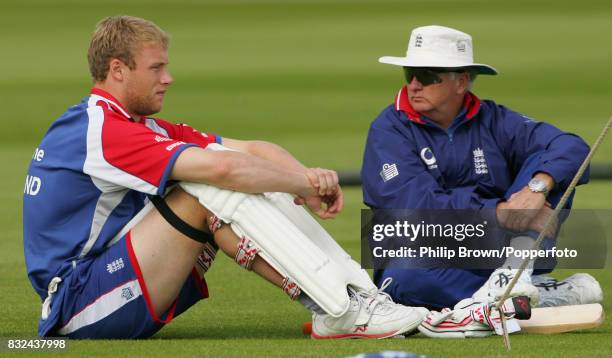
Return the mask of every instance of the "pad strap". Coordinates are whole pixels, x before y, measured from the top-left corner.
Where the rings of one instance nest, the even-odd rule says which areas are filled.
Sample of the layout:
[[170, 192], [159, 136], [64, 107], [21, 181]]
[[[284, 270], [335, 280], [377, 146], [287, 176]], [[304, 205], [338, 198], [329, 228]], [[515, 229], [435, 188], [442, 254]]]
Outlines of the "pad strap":
[[301, 289], [299, 287], [296, 282], [287, 276], [283, 281], [282, 286], [281, 286], [283, 290], [291, 299], [291, 300], [295, 300], [299, 297], [301, 293]]
[[214, 234], [216, 231], [220, 229], [223, 223], [217, 216], [213, 214], [214, 215], [210, 216], [208, 221], [209, 223], [209, 231]]
[[149, 196], [150, 200], [158, 211], [167, 222], [178, 231], [192, 239], [201, 243], [209, 243], [215, 250], [219, 250], [212, 235], [206, 232], [196, 229], [177, 216], [170, 208], [161, 196]]
[[248, 270], [251, 270], [256, 255], [260, 252], [260, 248], [257, 247], [254, 242], [253, 242], [244, 235], [238, 243], [238, 250], [235, 256], [235, 260], [239, 265]]
[[216, 256], [216, 251], [209, 243], [205, 243], [203, 247], [202, 251], [198, 257], [197, 261], [198, 265], [202, 268], [203, 273], [206, 273], [210, 268]]

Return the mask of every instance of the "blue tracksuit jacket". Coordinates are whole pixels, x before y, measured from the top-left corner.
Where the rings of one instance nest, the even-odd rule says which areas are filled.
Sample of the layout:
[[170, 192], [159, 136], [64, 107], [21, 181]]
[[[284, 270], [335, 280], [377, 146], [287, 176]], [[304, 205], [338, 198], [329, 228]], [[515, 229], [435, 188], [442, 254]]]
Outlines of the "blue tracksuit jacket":
[[[407, 88], [403, 87], [398, 94], [394, 105], [387, 107], [373, 122], [370, 127], [361, 171], [364, 201], [368, 207], [386, 209], [466, 209], [493, 208], [504, 197], [527, 158], [536, 153], [542, 154], [532, 173], [543, 172], [552, 176], [558, 188], [566, 188], [589, 151], [588, 145], [576, 135], [564, 132], [548, 124], [536, 121], [489, 100], [480, 101], [474, 94], [467, 94], [462, 111], [446, 131], [411, 108], [407, 95]], [[580, 183], [587, 183], [588, 171], [581, 179]]]
[[[588, 153], [589, 146], [576, 135], [564, 132], [546, 123], [538, 122], [491, 101], [481, 101], [471, 93], [466, 95], [463, 108], [450, 127], [446, 130], [416, 112], [409, 104], [406, 86], [396, 96], [395, 103], [384, 110], [372, 123], [368, 135], [361, 173], [365, 205], [378, 209], [468, 209], [495, 208], [496, 204], [524, 186], [536, 172], [546, 172], [554, 178], [556, 185], [548, 200], [555, 205]], [[393, 278], [392, 283], [386, 290], [396, 302], [408, 305], [421, 305], [437, 309], [454, 306], [459, 300], [468, 297], [486, 281], [490, 272], [480, 272], [441, 267], [405, 270], [390, 268], [375, 270], [374, 279], [379, 284], [387, 277]], [[588, 170], [579, 182], [585, 184], [588, 180]]]

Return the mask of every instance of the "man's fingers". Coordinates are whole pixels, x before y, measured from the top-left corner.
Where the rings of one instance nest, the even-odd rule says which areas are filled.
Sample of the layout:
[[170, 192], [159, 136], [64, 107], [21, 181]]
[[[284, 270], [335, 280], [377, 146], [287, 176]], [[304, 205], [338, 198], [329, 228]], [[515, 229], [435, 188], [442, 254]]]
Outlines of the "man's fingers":
[[[557, 217], [553, 215], [554, 211], [551, 207], [546, 207], [541, 210], [541, 214], [538, 216], [542, 216], [542, 230], [546, 229], [545, 235], [549, 237], [554, 237], [557, 231], [559, 223]], [[552, 221], [548, 227], [545, 227], [549, 220]]]
[[313, 196], [305, 199], [305, 203], [310, 210], [312, 212], [323, 219], [327, 219], [332, 217], [336, 214], [329, 213], [327, 209], [328, 208], [323, 207], [322, 203], [323, 205], [322, 197], [317, 196]]
[[337, 189], [338, 184], [338, 180], [337, 173], [334, 171], [325, 169], [321, 169], [321, 177], [322, 177], [321, 181], [323, 181], [324, 180], [326, 184], [324, 193], [321, 195], [330, 195], [334, 194]]
[[[557, 216], [550, 219], [554, 212], [553, 208], [545, 207], [540, 210], [535, 218], [529, 223], [529, 228], [538, 232], [544, 231], [545, 235], [549, 237], [554, 237], [558, 229], [559, 222]], [[549, 219], [553, 222], [547, 228], [546, 225]]]
[[339, 182], [338, 176], [336, 172], [332, 170], [320, 168], [310, 168], [307, 170], [307, 174], [312, 184], [317, 190], [318, 195], [321, 196], [331, 195], [335, 193], [337, 187]]
[[338, 190], [336, 194], [332, 196], [327, 197], [325, 201], [327, 205], [327, 212], [331, 214], [334, 216], [338, 213], [343, 209], [343, 195], [342, 191], [338, 188]]
[[343, 194], [342, 190], [338, 187], [336, 195], [336, 199], [333, 204], [332, 207], [335, 213], [338, 213], [342, 211], [344, 203]]
[[321, 181], [325, 181], [325, 187], [321, 187], [320, 195], [330, 195], [332, 194], [335, 187], [334, 180], [333, 182], [333, 177], [330, 172], [326, 170], [322, 170], [321, 175]]
[[330, 187], [330, 191], [329, 195], [333, 194], [339, 190], [339, 179], [338, 175], [336, 171], [330, 170], [330, 177], [332, 185]]
[[516, 212], [516, 210], [510, 209], [509, 209], [507, 213], [506, 224], [506, 228], [513, 231], [518, 231], [519, 218]]
[[512, 209], [508, 211], [508, 216], [506, 222], [506, 228], [513, 231], [523, 231], [527, 230], [532, 219], [528, 210], [522, 210]]
[[522, 213], [518, 215], [517, 226], [517, 230], [515, 231], [524, 231], [528, 229], [531, 219], [526, 213]]
[[319, 177], [315, 171], [311, 169], [308, 169], [305, 173], [311, 184], [314, 188], [319, 188], [320, 184], [319, 181]]

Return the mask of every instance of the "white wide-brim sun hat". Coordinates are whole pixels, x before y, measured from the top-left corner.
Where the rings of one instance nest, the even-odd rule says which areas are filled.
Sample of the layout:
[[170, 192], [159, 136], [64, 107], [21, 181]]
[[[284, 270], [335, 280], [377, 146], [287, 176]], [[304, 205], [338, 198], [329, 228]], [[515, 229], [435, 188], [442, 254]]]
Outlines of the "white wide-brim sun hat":
[[498, 73], [496, 69], [488, 65], [484, 64], [474, 63], [473, 58], [472, 36], [451, 28], [434, 25], [415, 28], [412, 32], [408, 45], [406, 57], [400, 57], [386, 56], [378, 58], [380, 63], [389, 64], [406, 67], [454, 68], [471, 68], [480, 74], [495, 75]]

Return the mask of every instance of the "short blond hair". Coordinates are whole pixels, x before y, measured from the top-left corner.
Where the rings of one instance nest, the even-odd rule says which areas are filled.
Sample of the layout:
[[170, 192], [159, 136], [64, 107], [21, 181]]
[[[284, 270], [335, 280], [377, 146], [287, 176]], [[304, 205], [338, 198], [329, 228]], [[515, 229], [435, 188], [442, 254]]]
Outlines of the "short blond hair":
[[92, 37], [88, 51], [88, 60], [90, 73], [94, 81], [105, 81], [109, 70], [110, 61], [115, 58], [127, 64], [130, 69], [135, 69], [136, 64], [134, 59], [135, 53], [141, 44], [149, 42], [158, 43], [167, 49], [169, 42], [169, 35], [152, 22], [141, 18], [129, 16], [111, 16], [103, 19], [98, 23]]

